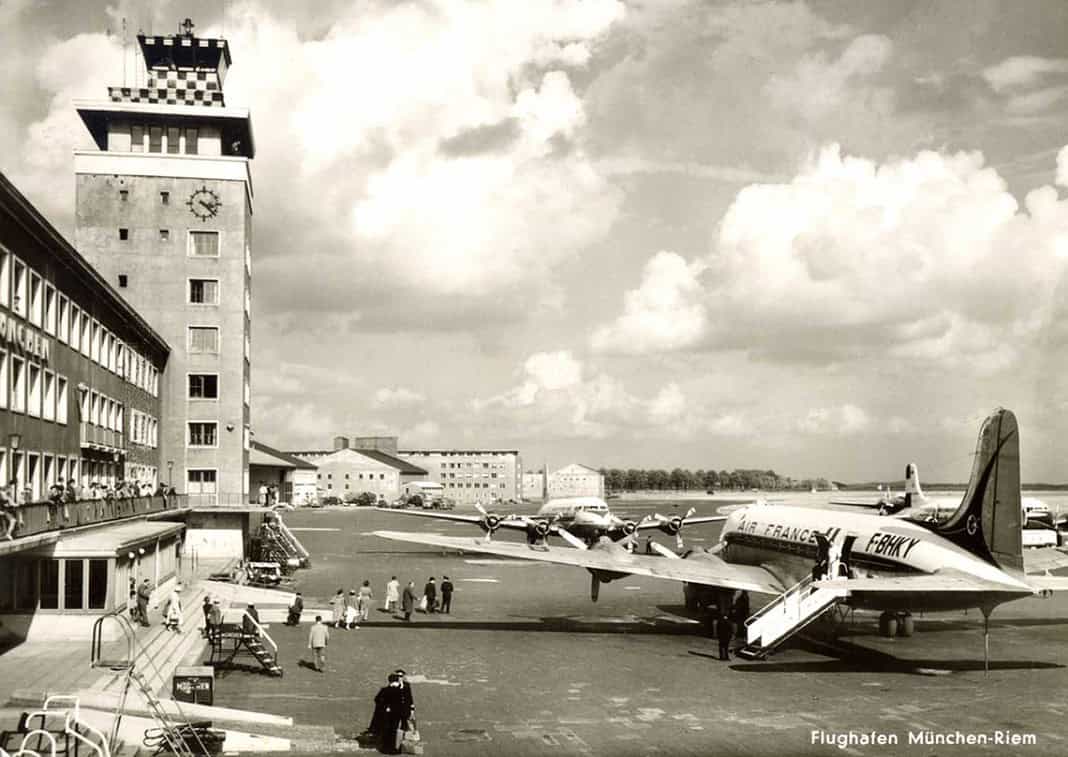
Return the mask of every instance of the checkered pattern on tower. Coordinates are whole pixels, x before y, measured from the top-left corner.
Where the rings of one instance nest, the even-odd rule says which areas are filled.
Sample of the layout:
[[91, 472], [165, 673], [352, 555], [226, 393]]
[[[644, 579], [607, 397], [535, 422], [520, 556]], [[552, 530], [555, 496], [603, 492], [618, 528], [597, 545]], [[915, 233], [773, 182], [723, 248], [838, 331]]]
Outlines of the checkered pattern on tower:
[[109, 98], [114, 102], [145, 103], [215, 107], [224, 107], [225, 102], [217, 71], [197, 71], [193, 69], [170, 69], [163, 67], [157, 67], [148, 72], [147, 86], [141, 88], [109, 87]]

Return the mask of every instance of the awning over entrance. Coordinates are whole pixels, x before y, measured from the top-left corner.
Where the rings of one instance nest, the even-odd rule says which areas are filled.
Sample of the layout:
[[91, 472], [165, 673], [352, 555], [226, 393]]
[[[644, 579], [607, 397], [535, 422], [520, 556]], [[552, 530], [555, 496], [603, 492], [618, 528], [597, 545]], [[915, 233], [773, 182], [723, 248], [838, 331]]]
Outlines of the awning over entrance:
[[66, 535], [61, 535], [59, 541], [53, 546], [31, 550], [27, 554], [40, 554], [52, 557], [111, 557], [116, 556], [153, 543], [157, 540], [179, 533], [185, 528], [185, 523], [137, 521], [103, 527]]

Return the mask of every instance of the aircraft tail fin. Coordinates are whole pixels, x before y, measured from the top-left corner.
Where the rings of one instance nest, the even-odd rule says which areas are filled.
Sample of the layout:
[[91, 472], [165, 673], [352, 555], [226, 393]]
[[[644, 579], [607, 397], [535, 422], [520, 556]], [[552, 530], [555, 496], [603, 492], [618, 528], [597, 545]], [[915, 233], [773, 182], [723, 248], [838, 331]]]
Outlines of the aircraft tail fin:
[[924, 495], [921, 487], [918, 473], [918, 469], [915, 463], [908, 463], [905, 469], [905, 488], [904, 490], [906, 495], [912, 495], [912, 499], [923, 499]]
[[1019, 448], [1018, 426], [1014, 415], [1010, 410], [998, 409], [985, 420], [979, 434], [972, 471], [967, 490], [960, 505], [947, 521], [935, 527], [937, 533], [1004, 570], [1023, 572]]

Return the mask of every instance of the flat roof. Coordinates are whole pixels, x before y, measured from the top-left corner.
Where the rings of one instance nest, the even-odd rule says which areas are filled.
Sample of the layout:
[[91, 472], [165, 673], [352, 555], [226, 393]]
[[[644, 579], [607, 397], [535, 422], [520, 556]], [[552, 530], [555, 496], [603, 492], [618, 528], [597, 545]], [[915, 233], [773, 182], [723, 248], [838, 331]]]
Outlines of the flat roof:
[[140, 520], [112, 525], [107, 525], [66, 535], [61, 532], [55, 546], [47, 550], [36, 549], [29, 551], [34, 554], [45, 554], [55, 557], [111, 557], [153, 541], [182, 531], [185, 527], [185, 523]]
[[236, 137], [241, 143], [240, 156], [252, 159], [255, 155], [255, 146], [250, 114], [248, 108], [224, 107], [209, 107], [186, 105], [170, 105], [162, 103], [136, 103], [107, 100], [73, 100], [75, 108], [100, 150], [107, 151], [107, 126], [109, 122], [119, 120], [129, 121], [133, 115], [146, 121], [157, 121], [162, 124], [178, 125], [186, 121], [190, 126], [217, 125], [224, 134], [224, 145], [232, 143]]

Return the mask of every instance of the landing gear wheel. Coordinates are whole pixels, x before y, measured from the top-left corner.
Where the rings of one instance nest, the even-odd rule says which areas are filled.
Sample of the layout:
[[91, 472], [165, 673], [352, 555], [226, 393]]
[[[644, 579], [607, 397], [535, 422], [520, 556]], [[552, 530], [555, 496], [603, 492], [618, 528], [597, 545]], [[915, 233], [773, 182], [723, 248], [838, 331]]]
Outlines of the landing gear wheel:
[[897, 635], [898, 625], [898, 621], [897, 616], [889, 612], [883, 612], [879, 618], [879, 632], [883, 637], [892, 638]]
[[911, 637], [914, 633], [914, 620], [911, 614], [906, 613], [901, 616], [898, 631], [899, 635], [903, 637]]

